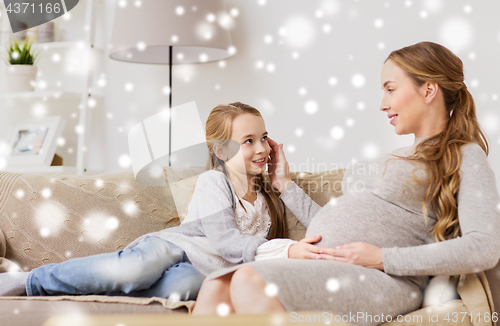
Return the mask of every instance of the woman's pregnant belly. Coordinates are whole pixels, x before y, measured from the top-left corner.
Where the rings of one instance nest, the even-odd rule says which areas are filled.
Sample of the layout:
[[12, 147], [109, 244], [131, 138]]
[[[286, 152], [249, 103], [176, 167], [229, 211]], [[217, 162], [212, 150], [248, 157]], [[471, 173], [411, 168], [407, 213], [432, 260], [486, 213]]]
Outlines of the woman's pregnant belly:
[[[348, 194], [337, 198], [334, 204], [330, 203], [324, 206], [312, 219], [306, 233], [306, 237], [321, 235], [322, 239], [316, 244], [323, 247], [333, 247], [354, 242], [366, 242], [381, 247], [403, 247], [420, 245], [434, 241], [430, 235], [430, 229], [425, 226], [423, 214], [410, 211], [368, 192], [354, 194]], [[434, 221], [428, 218], [430, 227], [432, 226]]]

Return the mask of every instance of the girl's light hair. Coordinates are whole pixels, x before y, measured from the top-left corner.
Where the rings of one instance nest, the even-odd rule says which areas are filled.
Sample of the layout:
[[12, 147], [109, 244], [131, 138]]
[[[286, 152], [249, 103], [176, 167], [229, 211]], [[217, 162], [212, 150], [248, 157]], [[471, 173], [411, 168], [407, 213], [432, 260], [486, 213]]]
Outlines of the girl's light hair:
[[[238, 102], [225, 105], [219, 105], [213, 109], [210, 113], [206, 123], [206, 138], [208, 149], [211, 168], [222, 172], [228, 177], [228, 172], [224, 162], [214, 154], [214, 144], [226, 144], [231, 138], [232, 124], [236, 117], [245, 114], [251, 114], [262, 118], [260, 112], [256, 109], [248, 105]], [[257, 191], [261, 191], [265, 199], [268, 206], [272, 224], [271, 229], [270, 239], [277, 238], [287, 238], [288, 236], [285, 214], [284, 205], [268, 178], [264, 178], [261, 173], [252, 178]]]
[[427, 212], [426, 201], [430, 200], [431, 208], [439, 219], [432, 229], [432, 233], [437, 242], [461, 236], [457, 206], [457, 197], [460, 181], [459, 171], [461, 163], [460, 147], [468, 143], [477, 143], [489, 155], [489, 145], [476, 117], [475, 101], [464, 83], [463, 63], [456, 55], [446, 48], [438, 44], [430, 42], [421, 42], [392, 52], [385, 61], [390, 60], [405, 72], [411, 79], [417, 87], [429, 82], [438, 84], [443, 93], [445, 105], [449, 118], [446, 126], [442, 132], [425, 139], [416, 146], [415, 153], [407, 157], [389, 154], [398, 158], [424, 166], [428, 172], [429, 178], [425, 180], [417, 179], [414, 174], [415, 168], [412, 173], [412, 180], [419, 185], [429, 185], [422, 201], [424, 218], [427, 223]]

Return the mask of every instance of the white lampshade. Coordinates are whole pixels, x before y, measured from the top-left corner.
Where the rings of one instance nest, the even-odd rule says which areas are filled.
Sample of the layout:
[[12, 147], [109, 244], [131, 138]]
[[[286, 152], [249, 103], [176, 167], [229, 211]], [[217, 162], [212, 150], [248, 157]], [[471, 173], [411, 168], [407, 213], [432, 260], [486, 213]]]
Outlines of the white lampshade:
[[230, 57], [231, 38], [226, 26], [222, 27], [231, 18], [224, 9], [224, 0], [117, 0], [110, 52], [110, 57], [117, 60], [138, 63], [169, 64], [169, 46], [173, 46], [172, 59], [172, 64], [184, 64], [216, 61]]

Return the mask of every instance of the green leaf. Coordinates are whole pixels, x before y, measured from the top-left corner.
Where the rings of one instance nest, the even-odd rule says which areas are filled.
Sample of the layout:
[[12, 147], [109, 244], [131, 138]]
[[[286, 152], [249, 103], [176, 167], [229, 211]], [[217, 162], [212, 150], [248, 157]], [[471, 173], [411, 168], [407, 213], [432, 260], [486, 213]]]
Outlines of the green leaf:
[[[8, 46], [6, 44], [6, 49], [8, 56], [8, 60], [10, 64], [24, 64], [33, 65], [36, 59], [41, 51], [35, 51], [32, 49], [33, 41], [30, 39], [28, 39], [22, 44], [17, 40], [12, 41]], [[19, 55], [16, 59], [12, 56], [17, 52]]]

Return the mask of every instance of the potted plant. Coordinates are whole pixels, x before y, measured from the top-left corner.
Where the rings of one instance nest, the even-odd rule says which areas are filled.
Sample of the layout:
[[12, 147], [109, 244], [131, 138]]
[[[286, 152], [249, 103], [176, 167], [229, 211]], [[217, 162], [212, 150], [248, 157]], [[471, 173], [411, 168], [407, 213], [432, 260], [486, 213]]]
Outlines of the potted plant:
[[37, 72], [37, 68], [34, 64], [39, 54], [34, 52], [32, 49], [32, 41], [27, 40], [20, 46], [19, 40], [15, 40], [5, 47], [8, 55], [7, 70], [7, 87], [10, 92], [34, 91], [35, 81]]

